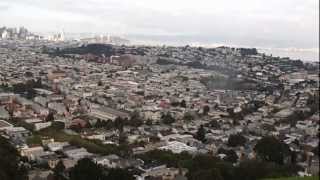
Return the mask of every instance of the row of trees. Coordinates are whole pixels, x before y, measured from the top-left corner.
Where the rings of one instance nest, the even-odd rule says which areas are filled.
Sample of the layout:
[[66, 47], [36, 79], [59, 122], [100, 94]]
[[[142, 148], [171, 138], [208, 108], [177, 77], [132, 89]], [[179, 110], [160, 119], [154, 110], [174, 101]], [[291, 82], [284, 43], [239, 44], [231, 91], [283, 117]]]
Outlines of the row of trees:
[[93, 162], [91, 159], [85, 158], [80, 160], [79, 160], [76, 165], [72, 168], [71, 169], [68, 175], [67, 176], [66, 170], [64, 165], [61, 160], [53, 170], [53, 179], [56, 180], [68, 180], [66, 179], [73, 180], [122, 180], [133, 180], [135, 179], [132, 173], [131, 174], [128, 170], [122, 169], [106, 169]]
[[[209, 155], [199, 155], [193, 156], [185, 152], [178, 154], [174, 154], [168, 151], [162, 151], [158, 150], [137, 156], [147, 162], [151, 162], [155, 160], [162, 163], [166, 164], [170, 167], [180, 167], [187, 168], [189, 171], [187, 175], [189, 180], [206, 180], [210, 179], [225, 180], [254, 180], [272, 177], [294, 176], [300, 168], [294, 164], [285, 164], [285, 158], [290, 156], [290, 151], [287, 145], [273, 137], [265, 137], [258, 141], [258, 142], [254, 149], [257, 155], [257, 160], [247, 160], [241, 161], [238, 165], [234, 166], [233, 163], [237, 162], [238, 157], [234, 150], [222, 149], [217, 150], [219, 154], [226, 154], [226, 156], [223, 160]], [[232, 142], [237, 139], [243, 142], [245, 139], [240, 135], [235, 135], [229, 140], [231, 146], [237, 146], [240, 144]]]
[[14, 84], [12, 88], [13, 88], [13, 92], [19, 94], [25, 95], [25, 97], [31, 99], [35, 96], [36, 92], [35, 92], [34, 88], [40, 88], [44, 87], [42, 85], [41, 79], [36, 80], [36, 81], [32, 79], [33, 80], [29, 80], [25, 83], [20, 83]]

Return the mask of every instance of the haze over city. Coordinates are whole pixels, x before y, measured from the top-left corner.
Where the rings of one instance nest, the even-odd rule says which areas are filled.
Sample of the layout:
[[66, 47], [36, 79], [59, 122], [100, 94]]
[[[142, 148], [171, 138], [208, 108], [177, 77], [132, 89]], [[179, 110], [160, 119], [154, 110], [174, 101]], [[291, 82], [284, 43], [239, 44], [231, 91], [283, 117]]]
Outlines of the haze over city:
[[318, 0], [246, 0], [241, 1], [235, 0], [220, 1], [216, 0], [200, 0], [196, 1], [186, 0], [141, 0], [137, 1], [125, 0], [120, 1], [114, 0], [65, 0], [57, 0], [53, 1], [41, 0], [0, 0], [0, 19], [2, 25], [13, 26], [24, 26], [35, 32], [47, 33], [63, 29], [68, 33], [107, 33], [137, 37], [145, 42], [159, 42], [181, 44], [191, 43], [208, 44], [220, 43], [221, 44], [269, 48], [293, 48], [314, 50], [318, 49], [319, 39], [319, 17]]

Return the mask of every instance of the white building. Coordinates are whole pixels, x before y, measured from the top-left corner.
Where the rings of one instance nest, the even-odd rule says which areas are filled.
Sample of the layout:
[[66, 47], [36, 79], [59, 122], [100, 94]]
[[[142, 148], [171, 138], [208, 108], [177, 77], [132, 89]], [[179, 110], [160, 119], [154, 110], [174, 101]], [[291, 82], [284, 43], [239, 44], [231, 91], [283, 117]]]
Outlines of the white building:
[[25, 148], [21, 149], [20, 153], [22, 157], [23, 156], [27, 157], [30, 160], [36, 160], [36, 158], [37, 158], [44, 154], [44, 150], [43, 147], [39, 146], [35, 146], [37, 147], [27, 148]]
[[64, 149], [62, 148], [69, 145], [69, 143], [67, 142], [50, 142], [52, 143], [48, 143], [47, 146], [49, 150], [54, 152], [57, 151]]
[[98, 164], [109, 168], [117, 168], [118, 166], [119, 160], [120, 162], [120, 157], [116, 155], [113, 154], [111, 155], [99, 157], [94, 158], [93, 161]]
[[196, 147], [192, 147], [185, 144], [181, 142], [175, 141], [168, 142], [168, 145], [164, 146], [163, 146], [157, 149], [164, 150], [168, 150], [174, 153], [177, 153], [178, 154], [185, 151], [191, 153], [195, 153], [197, 152], [197, 148]]
[[78, 160], [88, 157], [92, 156], [94, 154], [87, 152], [88, 151], [84, 148], [76, 148], [78, 149], [73, 149], [64, 151], [64, 154], [70, 158], [77, 160]]
[[1, 35], [1, 38], [4, 39], [8, 39], [9, 38], [9, 34], [7, 30], [4, 30]]

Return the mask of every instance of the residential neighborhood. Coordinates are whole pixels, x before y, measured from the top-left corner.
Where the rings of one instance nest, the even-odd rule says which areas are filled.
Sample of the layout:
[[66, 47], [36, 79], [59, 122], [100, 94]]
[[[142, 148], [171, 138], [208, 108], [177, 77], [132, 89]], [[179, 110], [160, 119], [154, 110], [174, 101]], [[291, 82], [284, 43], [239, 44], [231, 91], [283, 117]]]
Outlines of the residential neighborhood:
[[18, 40], [2, 39], [0, 43], [0, 134], [15, 147], [29, 169], [28, 176], [30, 180], [50, 179], [56, 166], [61, 162], [65, 168], [64, 177], [69, 179], [68, 172], [82, 159], [89, 159], [97, 165], [110, 169], [126, 169], [138, 180], [173, 180], [192, 179], [192, 173], [188, 167], [163, 160], [155, 153], [170, 153], [170, 156], [183, 156], [185, 152], [188, 157], [208, 156], [236, 167], [249, 160], [256, 160], [260, 158], [258, 147], [266, 138], [274, 138], [288, 148], [288, 153], [275, 160], [282, 164], [296, 165], [300, 169], [293, 173], [305, 176], [318, 175], [319, 168], [319, 62], [305, 62], [266, 55], [254, 49], [223, 47], [209, 48], [186, 46], [179, 47], [163, 46], [128, 46], [105, 44], [88, 44], [74, 41], [56, 42], [41, 40]]

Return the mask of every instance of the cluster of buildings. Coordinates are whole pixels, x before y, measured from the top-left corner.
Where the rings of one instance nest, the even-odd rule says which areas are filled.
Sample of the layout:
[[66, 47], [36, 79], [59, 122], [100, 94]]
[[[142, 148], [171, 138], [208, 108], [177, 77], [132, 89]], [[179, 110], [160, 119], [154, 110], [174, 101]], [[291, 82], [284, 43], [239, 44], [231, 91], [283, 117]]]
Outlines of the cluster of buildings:
[[[7, 41], [0, 41], [0, 133], [9, 139], [16, 146], [20, 153], [32, 162], [48, 164], [48, 169], [33, 169], [46, 174], [61, 160], [67, 168], [73, 167], [80, 158], [89, 157], [95, 162], [109, 168], [124, 168], [133, 167], [141, 171], [136, 176], [138, 180], [147, 179], [151, 177], [166, 180], [185, 179], [186, 169], [172, 168], [156, 162], [149, 164], [133, 156], [156, 150], [164, 150], [176, 153], [187, 152], [191, 154], [209, 154], [213, 156], [225, 157], [218, 149], [233, 150], [238, 156], [237, 162], [246, 159], [254, 159], [256, 155], [253, 149], [258, 140], [265, 136], [275, 136], [287, 144], [297, 155], [296, 162], [306, 169], [307, 174], [319, 173], [319, 154], [312, 151], [318, 147], [319, 111], [318, 107], [319, 85], [318, 64], [305, 64], [286, 59], [276, 58], [259, 54], [243, 56], [238, 49], [224, 47], [211, 49], [184, 47], [114, 46], [114, 55], [109, 57], [100, 54], [75, 54], [71, 56], [54, 56], [42, 53], [43, 43], [29, 45], [23, 42]], [[85, 148], [72, 145], [67, 141], [58, 141], [52, 137], [40, 137], [41, 142], [37, 144], [27, 142], [34, 137], [34, 133], [53, 126], [57, 122], [65, 124], [63, 132], [88, 140], [97, 140], [104, 144], [120, 145], [120, 136], [125, 136], [133, 158], [122, 157], [118, 154], [103, 155], [91, 152]], [[244, 146], [232, 147], [228, 146], [229, 136], [240, 133], [248, 141]], [[124, 121], [122, 129], [108, 128], [101, 124], [119, 121]], [[205, 128], [205, 142], [196, 137], [200, 127]], [[238, 86], [231, 87], [225, 81], [240, 82]], [[21, 90], [19, 84], [27, 84], [33, 82], [28, 88]], [[141, 121], [138, 127], [134, 125], [137, 121], [134, 115]], [[97, 57], [106, 61], [98, 61]]]
[[22, 27], [17, 28], [13, 28], [1, 27], [0, 30], [0, 39], [7, 39], [24, 40], [38, 40], [42, 39], [42, 37], [29, 32], [26, 28]]
[[80, 41], [84, 43], [96, 43], [107, 44], [122, 45], [126, 45], [130, 44], [130, 41], [124, 38], [118, 36], [114, 36], [107, 34], [109, 35], [102, 35], [89, 38], [81, 38]]

